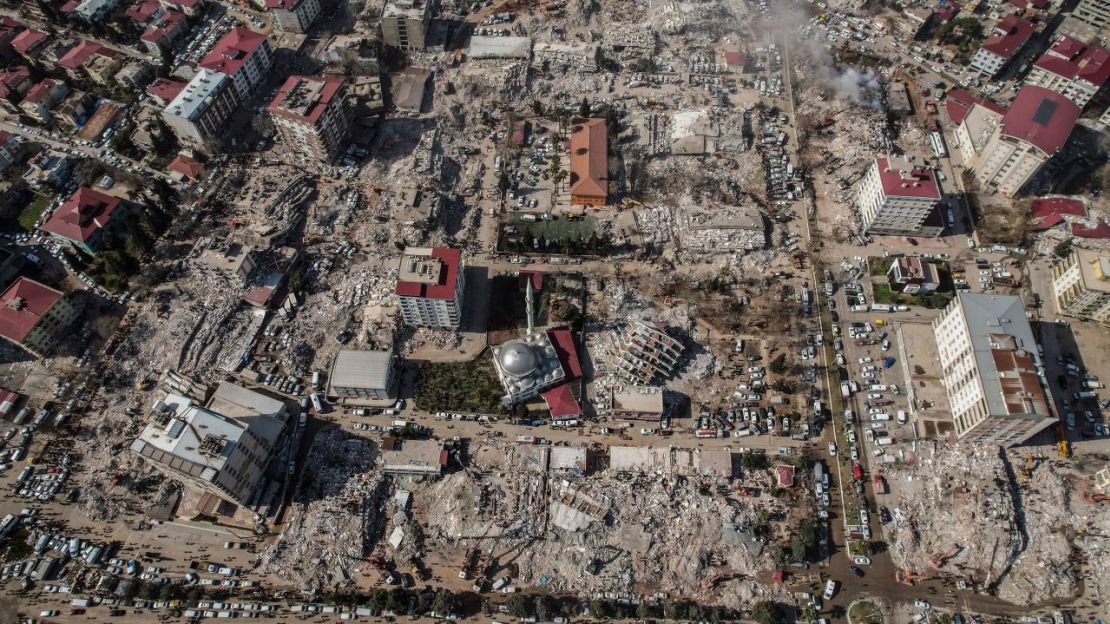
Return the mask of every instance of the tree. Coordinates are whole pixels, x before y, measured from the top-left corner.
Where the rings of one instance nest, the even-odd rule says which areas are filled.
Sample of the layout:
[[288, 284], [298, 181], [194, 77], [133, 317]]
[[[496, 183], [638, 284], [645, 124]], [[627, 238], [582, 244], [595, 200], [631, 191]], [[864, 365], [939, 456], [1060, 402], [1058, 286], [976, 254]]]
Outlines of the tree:
[[785, 620], [781, 606], [775, 603], [768, 601], [764, 601], [755, 604], [752, 609], [750, 618], [759, 624], [785, 624]]
[[772, 373], [781, 375], [786, 369], [785, 360], [786, 362], [786, 353], [784, 352], [778, 355], [769, 365], [769, 369]]
[[396, 614], [400, 613], [407, 607], [407, 595], [404, 589], [397, 587], [388, 592], [385, 603], [385, 609]]
[[1053, 250], [1054, 255], [1059, 258], [1065, 258], [1071, 255], [1073, 247], [1073, 242], [1070, 238], [1066, 240], [1062, 241], [1055, 246]]
[[799, 615], [799, 621], [806, 622], [817, 620], [818, 612], [815, 606], [811, 603], [804, 606]]
[[505, 195], [512, 185], [508, 173], [505, 171], [501, 171], [498, 180], [498, 188], [500, 195], [503, 201]]
[[586, 118], [590, 116], [591, 110], [590, 104], [584, 96], [581, 103], [580, 103], [578, 112], [580, 117]]
[[533, 100], [532, 105], [532, 110], [534, 115], [538, 117], [542, 117], [545, 113], [545, 109], [543, 103], [539, 100]]
[[558, 606], [553, 598], [546, 594], [541, 594], [535, 598], [534, 613], [537, 620], [542, 622], [546, 621], [550, 621], [552, 617], [558, 615]]
[[611, 604], [607, 601], [598, 599], [590, 600], [589, 607], [590, 616], [597, 619], [607, 619], [613, 616], [613, 609]]
[[524, 618], [534, 615], [534, 601], [531, 595], [523, 593], [514, 593], [507, 602], [507, 606], [511, 614], [519, 618]]

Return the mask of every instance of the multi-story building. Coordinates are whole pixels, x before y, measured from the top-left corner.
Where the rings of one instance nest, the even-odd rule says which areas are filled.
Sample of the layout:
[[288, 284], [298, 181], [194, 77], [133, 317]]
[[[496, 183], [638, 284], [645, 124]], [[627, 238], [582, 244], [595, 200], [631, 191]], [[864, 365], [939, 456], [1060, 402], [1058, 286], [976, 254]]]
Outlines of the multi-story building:
[[152, 55], [158, 56], [164, 51], [169, 51], [175, 42], [185, 34], [188, 23], [185, 19], [185, 14], [174, 10], [170, 10], [160, 17], [153, 20], [145, 31], [140, 35], [140, 39]]
[[58, 65], [74, 80], [81, 80], [87, 77], [97, 84], [108, 84], [112, 77], [122, 64], [119, 53], [98, 43], [86, 40], [82, 41], [68, 50], [58, 61]]
[[616, 354], [615, 363], [615, 375], [637, 385], [648, 385], [658, 377], [665, 378], [672, 375], [684, 351], [682, 343], [667, 333], [664, 327], [658, 324], [636, 321], [630, 324]]
[[205, 407], [188, 397], [172, 393], [152, 406], [146, 427], [130, 446], [130, 450], [160, 472], [237, 505], [249, 505], [263, 490], [265, 472], [273, 455], [280, 449], [279, 443], [289, 418], [285, 403], [271, 397], [228, 382], [221, 382]]
[[888, 280], [892, 291], [908, 294], [927, 293], [934, 292], [940, 285], [940, 276], [933, 263], [925, 262], [920, 256], [898, 257], [892, 264], [887, 273]]
[[861, 182], [856, 199], [863, 227], [870, 233], [884, 235], [920, 235], [930, 216], [938, 210], [942, 194], [932, 169], [922, 165], [918, 165], [903, 157], [888, 156], [876, 159]]
[[1092, 320], [1105, 324], [1110, 324], [1110, 256], [1103, 255], [1083, 249], [1077, 249], [1066, 259], [1052, 269], [1054, 295], [1059, 313], [1079, 318]]
[[267, 109], [272, 117], [275, 127], [287, 146], [296, 150], [310, 162], [331, 161], [339, 155], [350, 131], [351, 113], [346, 101], [346, 80], [341, 77], [290, 76], [285, 82]]
[[1035, 29], [1032, 23], [1014, 14], [1010, 14], [1004, 17], [996, 24], [970, 62], [970, 68], [991, 77], [997, 75], [1016, 55], [1028, 42]]
[[1051, 409], [1051, 401], [1033, 334], [1020, 296], [961, 292], [932, 323], [954, 430], [961, 441], [1008, 446], [1022, 443], [1057, 421]]
[[236, 27], [225, 34], [199, 63], [200, 67], [226, 74], [231, 77], [241, 102], [249, 101], [272, 67], [274, 59], [272, 49], [266, 36], [246, 28]]
[[79, 187], [50, 217], [40, 228], [44, 231], [62, 241], [73, 245], [89, 253], [95, 253], [102, 245], [104, 231], [124, 216], [126, 209], [119, 198], [107, 195], [88, 187]]
[[0, 130], [0, 173], [18, 161], [23, 153], [24, 143], [21, 136]]
[[319, 15], [321, 10], [319, 0], [266, 0], [266, 6], [274, 15], [276, 24], [279, 30], [296, 33], [306, 33]]
[[383, 442], [381, 455], [381, 468], [384, 473], [388, 474], [418, 477], [436, 477], [441, 474], [447, 462], [447, 452], [444, 448], [442, 442], [435, 440], [403, 440], [391, 437], [387, 437]]
[[1094, 29], [1098, 31], [1105, 29], [1110, 20], [1110, 0], [1079, 0], [1078, 4], [1073, 11], [1071, 15], [1072, 18], [1090, 26]]
[[47, 78], [34, 85], [28, 92], [19, 106], [23, 112], [43, 125], [50, 125], [54, 122], [50, 111], [65, 98], [69, 91], [67, 85], [63, 82]]
[[339, 399], [360, 399], [378, 401], [391, 400], [396, 397], [396, 360], [391, 350], [383, 351], [340, 350], [336, 355], [329, 376], [329, 397]]
[[430, 20], [430, 8], [431, 2], [427, 0], [390, 0], [385, 3], [380, 20], [383, 43], [398, 48], [406, 50], [424, 50], [426, 43], [426, 36]]
[[174, 132], [181, 144], [211, 154], [222, 141], [224, 125], [240, 103], [231, 78], [225, 74], [201, 68], [163, 111], [163, 119]]
[[67, 335], [66, 331], [82, 312], [74, 298], [29, 278], [19, 277], [0, 296], [0, 336], [16, 344], [38, 357], [46, 357], [53, 353], [59, 342]]
[[[1019, 92], [980, 150], [972, 136], [970, 148], [966, 149], [961, 140], [961, 149], [967, 154], [970, 150], [972, 157], [967, 162], [981, 186], [1010, 196], [1015, 195], [1040, 169], [1043, 165], [1065, 145], [1080, 115], [1080, 108], [1064, 95], [1043, 87], [1026, 85]], [[974, 106], [968, 118], [982, 107]], [[963, 124], [969, 123], [965, 117]]]
[[1024, 83], [1051, 89], [1064, 95], [1082, 109], [1098, 92], [1110, 76], [1110, 53], [1101, 47], [1089, 46], [1068, 36], [1060, 36], [1053, 44], [1035, 63]]
[[398, 296], [403, 321], [407, 325], [415, 327], [428, 327], [440, 329], [456, 330], [460, 327], [465, 286], [462, 250], [452, 248], [425, 248], [409, 247], [404, 250], [400, 263], [395, 291]]
[[569, 147], [570, 175], [569, 180], [572, 205], [595, 206], [605, 205], [607, 198], [608, 180], [607, 127], [604, 119], [598, 117], [573, 121], [571, 125]]

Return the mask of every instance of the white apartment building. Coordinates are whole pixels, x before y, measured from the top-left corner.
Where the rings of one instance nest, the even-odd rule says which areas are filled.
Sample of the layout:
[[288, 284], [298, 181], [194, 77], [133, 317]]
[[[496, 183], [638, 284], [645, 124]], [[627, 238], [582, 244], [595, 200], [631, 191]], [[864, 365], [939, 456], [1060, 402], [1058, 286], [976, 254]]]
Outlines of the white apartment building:
[[274, 60], [273, 52], [266, 36], [243, 27], [236, 27], [226, 33], [200, 62], [200, 67], [230, 76], [241, 102], [249, 101], [272, 67]]
[[1013, 14], [1009, 14], [996, 24], [972, 59], [969, 65], [971, 69], [991, 77], [997, 75], [1024, 46], [1034, 32], [1033, 24]]
[[461, 250], [452, 248], [424, 248], [410, 247], [405, 249], [400, 262], [396, 289], [403, 320], [406, 325], [458, 331], [460, 326], [465, 282]]
[[863, 227], [871, 234], [908, 235], [920, 235], [929, 217], [936, 212], [942, 196], [933, 169], [916, 164], [903, 157], [887, 156], [876, 159], [860, 183], [856, 198], [856, 204], [859, 210]]
[[936, 340], [951, 415], [956, 434], [961, 441], [1010, 446], [1022, 443], [1057, 421], [1052, 411], [1049, 391], [1043, 376], [1043, 366], [1037, 353], [1036, 343], [1021, 299], [1016, 296], [961, 292], [932, 324]]
[[211, 493], [236, 505], [249, 505], [262, 490], [265, 472], [285, 428], [288, 418], [286, 407], [282, 401], [228, 382], [221, 382], [206, 405], [202, 406], [192, 399], [172, 393], [152, 407], [146, 427], [132, 444], [130, 450], [158, 470], [177, 480]]
[[[1014, 195], [1039, 171], [1041, 167], [1065, 145], [1080, 114], [1079, 107], [1060, 93], [1038, 86], [1027, 85], [1022, 87], [1008, 109], [981, 148], [975, 140], [974, 131], [968, 130], [969, 118], [983, 107], [975, 106], [961, 125], [965, 127], [960, 131], [961, 150], [973, 154], [967, 161], [978, 182], [988, 190], [993, 190], [1008, 196]], [[964, 141], [970, 142], [971, 146], [964, 146]]]
[[305, 33], [317, 19], [321, 10], [319, 0], [266, 0], [266, 7], [272, 11], [279, 30], [296, 33]]
[[1088, 25], [1095, 29], [1100, 31], [1110, 24], [1110, 0], [1079, 0], [1079, 2], [1071, 14], [1072, 18]]
[[1110, 75], [1110, 53], [1099, 47], [1086, 45], [1080, 41], [1067, 36], [1060, 36], [1053, 44], [1035, 63], [1024, 83], [1047, 88], [1062, 94], [1082, 109], [1098, 93]]
[[211, 154], [222, 141], [224, 125], [239, 104], [239, 99], [230, 77], [222, 73], [202, 68], [198, 72], [162, 112], [163, 118], [173, 131], [181, 144]]
[[1105, 324], [1110, 324], [1110, 256], [1101, 255], [1091, 251], [1081, 249], [1075, 251], [1065, 260], [1052, 269], [1054, 295], [1059, 313], [1082, 319], [1092, 320]]

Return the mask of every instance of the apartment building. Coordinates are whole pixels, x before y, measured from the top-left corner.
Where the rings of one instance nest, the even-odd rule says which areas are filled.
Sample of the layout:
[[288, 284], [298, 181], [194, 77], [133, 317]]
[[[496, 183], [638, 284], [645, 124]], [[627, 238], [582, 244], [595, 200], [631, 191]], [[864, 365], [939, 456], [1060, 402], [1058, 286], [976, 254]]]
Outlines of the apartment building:
[[67, 243], [90, 254], [95, 253], [102, 245], [104, 232], [120, 221], [127, 211], [119, 198], [102, 193], [94, 189], [82, 186], [75, 190], [40, 228], [60, 241]]
[[1079, 117], [1080, 108], [1065, 96], [1055, 91], [1038, 86], [1026, 85], [1019, 92], [980, 150], [973, 144], [970, 150], [973, 154], [968, 163], [979, 183], [988, 190], [993, 190], [1012, 197], [1040, 170], [1043, 165], [1065, 145]]
[[266, 36], [246, 28], [236, 27], [226, 33], [199, 63], [200, 67], [225, 74], [231, 77], [240, 101], [245, 102], [249, 101], [263, 81], [273, 65], [274, 60], [273, 51]]
[[146, 427], [130, 446], [130, 450], [152, 467], [172, 478], [238, 505], [249, 505], [263, 491], [265, 471], [276, 451], [288, 420], [287, 408], [283, 402], [258, 392], [227, 382], [221, 382], [205, 406], [188, 397], [170, 393], [164, 400], [156, 401], [150, 410]]
[[1059, 36], [1052, 45], [1035, 63], [1024, 84], [1043, 87], [1061, 93], [1082, 109], [1098, 93], [1110, 75], [1110, 52], [1100, 47], [1087, 45], [1068, 36]]
[[223, 73], [201, 68], [163, 111], [163, 119], [173, 131], [182, 145], [210, 154], [214, 152], [222, 142], [224, 125], [240, 103], [232, 78]]
[[282, 31], [296, 33], [305, 33], [317, 19], [321, 10], [319, 0], [267, 0], [265, 4], [274, 16], [277, 27]]
[[56, 347], [68, 334], [67, 330], [82, 312], [76, 299], [50, 287], [25, 277], [18, 277], [0, 296], [0, 336], [19, 346], [38, 357], [47, 357], [55, 351]]
[[465, 284], [462, 253], [460, 249], [442, 247], [436, 248], [407, 247], [401, 258], [395, 291], [398, 296], [403, 321], [407, 326], [454, 330], [460, 327]]
[[164, 51], [169, 52], [177, 41], [186, 33], [188, 25], [185, 14], [178, 11], [171, 10], [165, 12], [162, 16], [153, 20], [140, 36], [140, 40], [146, 47], [149, 53], [157, 57]]
[[68, 50], [57, 62], [58, 66], [64, 70], [71, 79], [82, 80], [87, 77], [97, 84], [107, 85], [122, 64], [122, 60], [118, 52], [93, 41], [83, 40]]
[[441, 441], [435, 440], [403, 440], [391, 437], [387, 437], [383, 440], [380, 464], [382, 471], [387, 474], [416, 477], [436, 477], [440, 475], [447, 463], [448, 454]]
[[1071, 18], [1080, 22], [1088, 25], [1097, 31], [1105, 29], [1110, 20], [1110, 0], [1080, 0], [1071, 14]]
[[932, 324], [954, 429], [960, 441], [1008, 446], [1022, 443], [1057, 421], [1052, 411], [1049, 391], [1043, 376], [1043, 366], [1037, 353], [1036, 343], [1020, 297], [960, 291], [957, 296]]
[[1091, 320], [1110, 325], [1110, 256], [1078, 248], [1066, 259], [1052, 269], [1052, 284], [1057, 307], [1059, 313], [1078, 318]]
[[351, 123], [351, 111], [345, 100], [347, 96], [345, 79], [341, 77], [290, 76], [283, 85], [267, 109], [282, 140], [290, 147], [296, 150], [309, 162], [332, 161], [339, 155], [349, 135]]
[[990, 32], [970, 62], [970, 68], [990, 77], [998, 75], [1027, 43], [1034, 32], [1034, 24], [1014, 14], [1009, 14], [1000, 20]]
[[860, 183], [856, 198], [856, 202], [863, 226], [869, 233], [879, 235], [925, 235], [938, 236], [941, 231], [925, 227], [931, 216], [937, 213], [942, 195], [935, 173], [931, 168], [913, 162], [904, 157], [888, 156], [876, 159]]
[[629, 325], [619, 346], [614, 363], [615, 375], [635, 385], [649, 385], [657, 378], [666, 378], [672, 375], [684, 351], [683, 343], [668, 334], [662, 325], [640, 321], [635, 321]]
[[383, 8], [380, 20], [383, 43], [404, 50], [424, 50], [426, 42], [426, 36], [430, 20], [430, 0], [388, 0]]
[[24, 151], [25, 144], [21, 136], [0, 130], [0, 173], [17, 162], [21, 157]]

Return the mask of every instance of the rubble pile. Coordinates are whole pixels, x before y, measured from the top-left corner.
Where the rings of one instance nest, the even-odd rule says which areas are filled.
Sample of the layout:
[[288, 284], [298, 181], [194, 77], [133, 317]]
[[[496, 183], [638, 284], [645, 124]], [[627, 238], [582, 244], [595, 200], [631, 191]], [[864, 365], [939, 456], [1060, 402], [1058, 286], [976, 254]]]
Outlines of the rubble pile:
[[[1009, 602], [1026, 605], [1078, 595], [1083, 580], [1102, 576], [1094, 569], [1084, 570], [1084, 560], [1097, 568], [1101, 558], [1090, 553], [1105, 553], [1110, 546], [1105, 527], [1110, 525], [1110, 509], [1095, 506], [1078, 495], [1067, 465], [1043, 461], [1028, 480], [1018, 475], [1026, 458], [1022, 455], [1010, 455], [999, 447], [974, 447], [941, 442], [923, 445], [917, 463], [887, 470], [886, 476], [898, 498], [891, 551], [895, 564], [901, 569], [926, 576], [951, 575], [984, 586]], [[1100, 580], [1099, 592], [1105, 593], [1110, 585]]]
[[366, 557], [381, 538], [384, 519], [380, 513], [381, 501], [388, 488], [388, 479], [373, 469], [377, 453], [376, 443], [351, 436], [338, 427], [322, 429], [316, 436], [304, 463], [303, 474], [288, 521], [278, 539], [259, 555], [259, 571], [305, 589], [319, 589], [343, 587], [350, 584]]

